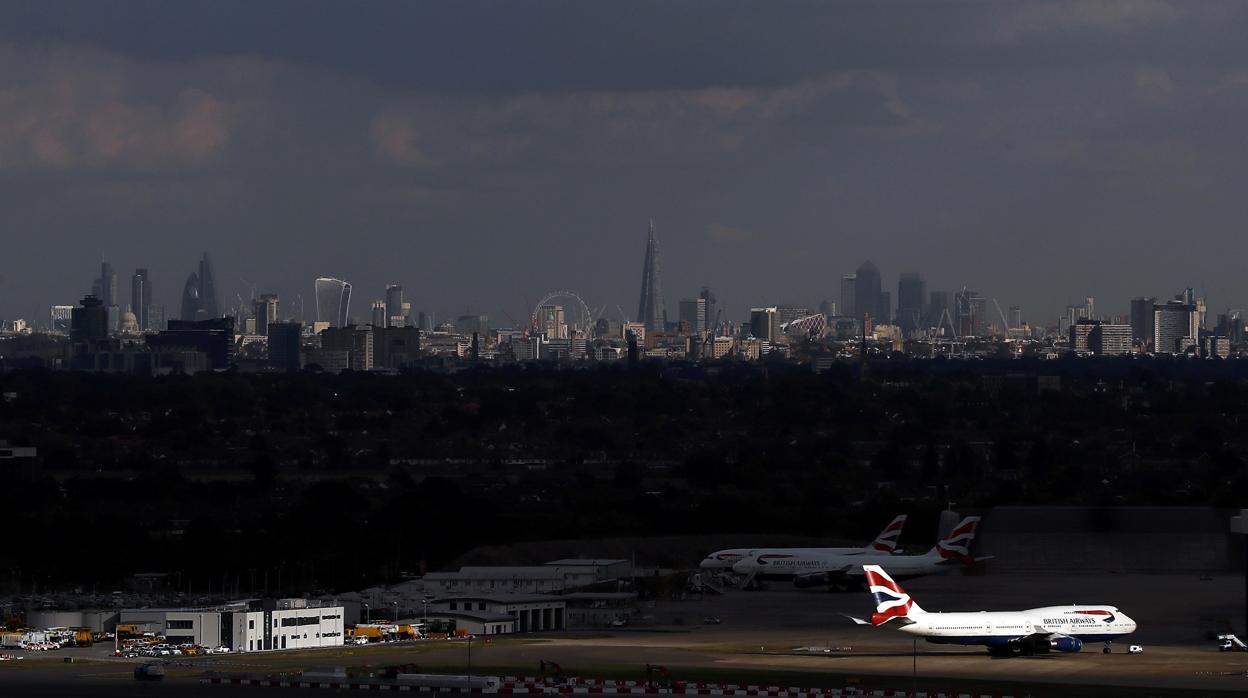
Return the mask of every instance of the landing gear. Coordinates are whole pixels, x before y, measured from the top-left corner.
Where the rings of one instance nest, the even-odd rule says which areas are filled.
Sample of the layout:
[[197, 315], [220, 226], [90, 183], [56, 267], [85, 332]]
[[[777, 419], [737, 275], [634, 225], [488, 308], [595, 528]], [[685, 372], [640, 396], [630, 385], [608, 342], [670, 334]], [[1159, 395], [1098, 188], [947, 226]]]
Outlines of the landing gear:
[[1106, 641], [1104, 644], [1102, 651], [1103, 654], [1111, 654], [1112, 652], [1111, 642]]

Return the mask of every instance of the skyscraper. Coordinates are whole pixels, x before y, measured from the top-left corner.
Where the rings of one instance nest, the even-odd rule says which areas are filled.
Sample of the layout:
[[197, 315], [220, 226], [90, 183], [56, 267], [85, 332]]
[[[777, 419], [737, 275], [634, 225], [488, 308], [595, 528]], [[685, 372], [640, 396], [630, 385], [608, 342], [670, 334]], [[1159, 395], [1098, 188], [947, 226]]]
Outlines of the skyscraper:
[[854, 294], [855, 298], [854, 315], [860, 320], [869, 315], [875, 324], [887, 323], [890, 318], [881, 296], [881, 276], [879, 270], [869, 259], [857, 269]]
[[840, 312], [842, 316], [857, 317], [856, 300], [856, 275], [852, 274], [848, 274], [843, 276], [841, 280], [841, 301]]
[[1155, 297], [1136, 297], [1130, 301], [1130, 323], [1132, 330], [1132, 337], [1133, 341], [1151, 345], [1154, 339], [1154, 307], [1156, 303]]
[[385, 303], [386, 326], [393, 327], [402, 327], [407, 325], [406, 314], [403, 309], [404, 304], [403, 299], [403, 289], [401, 285], [395, 284], [391, 284], [386, 286]]
[[71, 309], [71, 325], [70, 334], [75, 354], [80, 354], [92, 351], [99, 342], [108, 338], [108, 319], [106, 311], [101, 300], [93, 296], [87, 296], [82, 299], [81, 306]]
[[185, 283], [181, 303], [181, 312], [180, 319], [184, 321], [192, 321], [203, 319], [200, 314], [201, 309], [200, 300], [200, 280], [197, 272], [192, 272]]
[[59, 305], [55, 305], [51, 307], [50, 324], [49, 328], [52, 332], [70, 334], [74, 306]]
[[208, 254], [205, 251], [199, 265], [199, 297], [200, 309], [203, 313], [203, 319], [209, 319], [221, 317], [218, 306], [214, 279]]
[[377, 328], [384, 328], [388, 326], [387, 315], [387, 304], [383, 301], [378, 300], [373, 302], [371, 316], [371, 326]]
[[706, 300], [702, 298], [695, 299], [682, 299], [679, 303], [679, 319], [682, 323], [687, 324], [689, 332], [700, 337], [705, 332], [707, 325]]
[[255, 335], [268, 336], [268, 329], [269, 325], [277, 322], [279, 318], [279, 297], [274, 294], [263, 294], [253, 302], [253, 311], [255, 318]]
[[986, 300], [978, 292], [964, 287], [961, 291], [955, 294], [955, 304], [954, 311], [958, 336], [986, 336], [987, 330], [987, 323]]
[[314, 289], [316, 301], [317, 322], [329, 322], [331, 327], [344, 327], [348, 325], [351, 284], [338, 279], [322, 277], [317, 279], [314, 284]]
[[1187, 296], [1181, 294], [1177, 298], [1166, 303], [1154, 305], [1154, 326], [1153, 349], [1154, 353], [1172, 354], [1185, 352], [1185, 340], [1199, 341], [1191, 336], [1192, 318], [1196, 310], [1195, 304], [1184, 301]]
[[925, 283], [922, 277], [916, 273], [902, 273], [899, 278], [898, 287], [897, 324], [905, 336], [912, 336], [923, 323], [925, 318]]
[[99, 280], [100, 286], [100, 295], [98, 296], [105, 308], [118, 303], [117, 292], [117, 277], [112, 268], [111, 263], [105, 262], [101, 262], [101, 275]]
[[706, 329], [716, 333], [720, 332], [716, 326], [718, 317], [717, 301], [716, 297], [709, 288], [704, 286], [698, 296], [700, 300], [704, 301], [705, 309]]
[[298, 323], [289, 323], [271, 322], [267, 328], [269, 355], [270, 364], [279, 370], [290, 372], [298, 371], [301, 364], [300, 357], [302, 325]]
[[147, 269], [139, 268], [132, 277], [131, 300], [131, 309], [135, 313], [140, 330], [150, 330], [148, 309], [152, 302], [152, 290]]
[[659, 253], [654, 223], [652, 219], [650, 223], [643, 267], [643, 273], [637, 321], [644, 324], [647, 330], [654, 332], [661, 332], [665, 330], [666, 316], [661, 287]]

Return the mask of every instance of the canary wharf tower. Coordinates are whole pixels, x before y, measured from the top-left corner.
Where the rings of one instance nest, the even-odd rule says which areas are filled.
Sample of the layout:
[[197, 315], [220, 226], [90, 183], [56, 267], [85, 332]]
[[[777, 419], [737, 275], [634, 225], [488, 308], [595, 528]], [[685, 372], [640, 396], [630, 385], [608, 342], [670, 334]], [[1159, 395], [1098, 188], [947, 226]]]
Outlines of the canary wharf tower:
[[647, 332], [661, 332], [665, 330], [666, 316], [661, 288], [659, 255], [654, 223], [651, 219], [643, 268], [643, 275], [637, 321], [644, 324]]

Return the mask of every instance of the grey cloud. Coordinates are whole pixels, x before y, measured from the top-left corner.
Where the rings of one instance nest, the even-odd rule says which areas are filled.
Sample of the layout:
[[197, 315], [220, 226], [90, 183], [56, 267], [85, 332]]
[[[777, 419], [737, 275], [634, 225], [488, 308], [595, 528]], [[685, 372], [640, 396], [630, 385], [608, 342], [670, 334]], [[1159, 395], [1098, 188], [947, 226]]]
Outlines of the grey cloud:
[[[765, 298], [810, 303], [838, 295], [837, 277], [869, 256], [882, 266], [888, 284], [902, 268], [922, 270], [935, 290], [971, 285], [1037, 319], [1087, 292], [1104, 297], [1107, 308], [1136, 293], [1166, 294], [1203, 268], [1224, 269], [1196, 250], [1239, 250], [1244, 209], [1237, 186], [1248, 174], [1242, 124], [1248, 121], [1248, 50], [1240, 35], [1248, 9], [1241, 3], [805, 3], [528, 3], [374, 4], [365, 10], [335, 2], [263, 3], [35, 3], [6, 7], [0, 28], [0, 190], [9, 288], [0, 300], [0, 316], [44, 317], [44, 305], [71, 300], [86, 287], [102, 255], [123, 269], [148, 265], [168, 303], [203, 246], [214, 251], [224, 294], [245, 276], [292, 300], [320, 273], [350, 279], [363, 303], [386, 282], [405, 282], [418, 309], [522, 316], [524, 301], [555, 285], [575, 289], [596, 305], [634, 297], [647, 218], [657, 218], [671, 302], [710, 283], [733, 316]], [[1215, 305], [1248, 296], [1241, 273], [1209, 282]], [[55, 276], [40, 264], [12, 260], [59, 260]], [[1172, 249], [1177, 230], [1193, 249]]]

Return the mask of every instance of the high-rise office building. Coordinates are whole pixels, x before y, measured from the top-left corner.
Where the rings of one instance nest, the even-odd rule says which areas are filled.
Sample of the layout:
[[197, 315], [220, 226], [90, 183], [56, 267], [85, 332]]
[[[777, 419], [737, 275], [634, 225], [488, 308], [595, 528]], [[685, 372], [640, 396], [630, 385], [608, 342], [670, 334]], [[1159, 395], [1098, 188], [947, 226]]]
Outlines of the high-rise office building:
[[1132, 330], [1130, 325], [1102, 323], [1098, 322], [1090, 337], [1090, 348], [1093, 353], [1099, 356], [1117, 356], [1131, 353], [1133, 345], [1132, 336]]
[[750, 322], [752, 334], [755, 338], [773, 342], [780, 338], [780, 327], [779, 314], [776, 307], [751, 308]]
[[138, 268], [132, 277], [131, 300], [130, 306], [135, 315], [141, 330], [150, 330], [149, 322], [148, 309], [152, 302], [152, 286], [146, 268]]
[[837, 303], [829, 299], [825, 299], [820, 303], [819, 308], [820, 312], [824, 314], [827, 319], [837, 315]]
[[569, 335], [565, 310], [562, 305], [552, 304], [539, 307], [537, 319], [537, 331], [542, 334], [548, 339], [567, 339]]
[[881, 275], [879, 269], [868, 259], [857, 270], [855, 274], [855, 317], [861, 320], [869, 315], [875, 325], [888, 323], [890, 319], [888, 311], [881, 293]]
[[117, 276], [112, 267], [111, 263], [106, 262], [102, 262], [99, 283], [100, 294], [98, 296], [105, 308], [119, 303], [117, 289]]
[[1192, 316], [1195, 312], [1195, 305], [1184, 301], [1181, 293], [1180, 297], [1162, 304], [1154, 304], [1154, 327], [1153, 352], [1161, 354], [1183, 353], [1186, 344], [1183, 340], [1198, 341], [1198, 338], [1191, 337], [1192, 323]]
[[853, 274], [847, 274], [842, 277], [841, 282], [841, 297], [840, 312], [842, 316], [857, 317], [856, 298], [857, 277]]
[[204, 252], [200, 262], [198, 275], [199, 285], [199, 297], [200, 309], [203, 315], [201, 319], [214, 319], [220, 317], [214, 278], [208, 253]]
[[164, 331], [166, 328], [166, 320], [165, 305], [152, 303], [146, 310], [149, 326], [147, 329], [154, 332]]
[[699, 294], [698, 298], [704, 302], [704, 310], [707, 330], [717, 334], [721, 331], [717, 326], [719, 310], [717, 304], [717, 299], [715, 295], [709, 288], [704, 286]]
[[978, 292], [964, 287], [954, 298], [954, 313], [956, 317], [957, 332], [959, 336], [974, 336], [981, 337], [987, 335], [987, 323], [986, 300]]
[[387, 306], [385, 302], [381, 300], [377, 300], [373, 302], [371, 313], [371, 326], [375, 328], [384, 328], [388, 326], [387, 313]]
[[1008, 321], [1008, 325], [1007, 330], [1012, 329], [1019, 329], [1023, 327], [1023, 322], [1021, 312], [1021, 307], [1016, 305], [1009, 306], [1007, 315]]
[[1070, 349], [1077, 353], [1084, 354], [1093, 353], [1093, 344], [1092, 337], [1093, 333], [1101, 324], [1099, 321], [1081, 318], [1069, 328], [1069, 341]]
[[404, 308], [405, 304], [403, 300], [403, 289], [401, 285], [395, 284], [391, 284], [386, 286], [385, 301], [386, 327], [403, 327], [407, 325], [407, 314]]
[[185, 321], [194, 321], [207, 318], [201, 317], [200, 290], [199, 276], [196, 272], [192, 272], [185, 283], [181, 301], [181, 309], [180, 320]]
[[302, 327], [301, 323], [270, 322], [267, 328], [269, 359], [271, 365], [276, 369], [288, 372], [298, 371], [301, 367], [301, 343]]
[[702, 336], [707, 328], [706, 300], [702, 298], [695, 299], [682, 299], [679, 303], [679, 319], [682, 325], [687, 326], [690, 333], [696, 336]]
[[331, 327], [344, 327], [348, 325], [351, 284], [335, 278], [322, 277], [315, 280], [314, 287], [318, 322], [328, 322]]
[[1130, 323], [1132, 331], [1132, 337], [1134, 341], [1147, 345], [1152, 343], [1154, 338], [1154, 307], [1156, 303], [1156, 297], [1135, 297], [1130, 302]]
[[80, 306], [72, 309], [71, 318], [70, 340], [76, 357], [93, 351], [100, 342], [108, 339], [109, 332], [107, 312], [101, 299], [91, 296], [87, 296], [82, 299]]
[[49, 330], [55, 333], [69, 334], [72, 327], [72, 321], [74, 306], [60, 305], [55, 305], [51, 307]]
[[643, 266], [643, 273], [637, 321], [643, 323], [650, 332], [663, 332], [666, 327], [666, 312], [662, 294], [659, 250], [653, 219], [650, 222]]
[[897, 323], [904, 336], [911, 336], [922, 326], [925, 319], [925, 283], [921, 275], [910, 272], [900, 274], [898, 285]]
[[328, 329], [320, 333], [322, 349], [332, 351], [345, 351], [349, 353], [349, 367], [354, 371], [372, 371], [374, 354], [372, 328], [351, 325]]
[[279, 297], [274, 294], [263, 294], [253, 301], [253, 312], [255, 319], [255, 335], [268, 336], [268, 325], [279, 321]]

